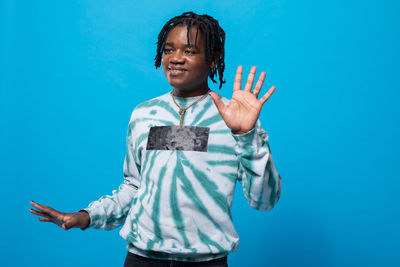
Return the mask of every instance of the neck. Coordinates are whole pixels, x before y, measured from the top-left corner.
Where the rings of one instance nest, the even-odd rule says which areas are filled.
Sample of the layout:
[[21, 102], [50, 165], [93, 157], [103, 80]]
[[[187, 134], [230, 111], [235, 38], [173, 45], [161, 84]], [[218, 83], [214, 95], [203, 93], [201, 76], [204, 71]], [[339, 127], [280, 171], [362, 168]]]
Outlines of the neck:
[[181, 97], [193, 97], [202, 95], [206, 94], [209, 90], [208, 86], [204, 86], [206, 87], [199, 88], [195, 90], [190, 90], [186, 91], [184, 90], [180, 90], [176, 88], [173, 89], [172, 93], [174, 96]]

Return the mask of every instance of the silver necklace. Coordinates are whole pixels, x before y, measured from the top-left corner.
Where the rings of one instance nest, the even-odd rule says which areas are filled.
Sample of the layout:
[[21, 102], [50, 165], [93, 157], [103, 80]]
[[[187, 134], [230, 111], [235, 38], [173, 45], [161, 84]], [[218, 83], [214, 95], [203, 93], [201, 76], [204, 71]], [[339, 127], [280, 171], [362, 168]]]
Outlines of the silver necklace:
[[181, 107], [177, 102], [174, 97], [173, 92], [172, 90], [170, 93], [171, 95], [174, 103], [176, 104], [179, 109], [180, 119], [180, 123], [179, 125], [181, 129], [182, 127], [182, 126], [184, 115], [187, 109], [188, 109], [197, 103], [201, 101], [206, 98], [210, 90], [208, 90], [206, 94], [205, 94], [201, 97], [185, 108]]

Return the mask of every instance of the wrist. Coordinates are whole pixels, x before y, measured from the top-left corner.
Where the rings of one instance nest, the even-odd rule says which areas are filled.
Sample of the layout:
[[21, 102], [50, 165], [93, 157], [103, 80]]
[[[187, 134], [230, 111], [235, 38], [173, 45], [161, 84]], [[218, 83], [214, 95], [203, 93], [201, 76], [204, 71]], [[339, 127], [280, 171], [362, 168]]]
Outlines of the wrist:
[[231, 130], [231, 133], [235, 135], [240, 135], [248, 133], [250, 130], [246, 131], [240, 130]]
[[78, 223], [77, 227], [83, 229], [87, 228], [89, 226], [90, 222], [90, 217], [87, 211], [83, 210], [81, 210], [77, 212], [78, 218]]

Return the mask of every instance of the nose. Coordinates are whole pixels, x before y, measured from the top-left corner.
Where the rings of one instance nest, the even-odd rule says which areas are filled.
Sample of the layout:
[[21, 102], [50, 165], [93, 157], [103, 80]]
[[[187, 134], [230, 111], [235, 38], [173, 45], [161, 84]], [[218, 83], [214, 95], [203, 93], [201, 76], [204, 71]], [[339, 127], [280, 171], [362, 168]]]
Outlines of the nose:
[[182, 54], [183, 53], [178, 50], [173, 52], [170, 58], [170, 62], [173, 64], [184, 64], [184, 58]]

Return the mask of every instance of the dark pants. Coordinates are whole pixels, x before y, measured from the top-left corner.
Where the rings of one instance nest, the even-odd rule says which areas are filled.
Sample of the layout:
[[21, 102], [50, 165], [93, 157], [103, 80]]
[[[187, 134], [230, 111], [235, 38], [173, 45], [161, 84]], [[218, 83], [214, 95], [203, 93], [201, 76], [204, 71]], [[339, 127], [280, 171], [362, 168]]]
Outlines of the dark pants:
[[227, 256], [209, 261], [199, 262], [189, 262], [170, 260], [161, 260], [148, 258], [136, 255], [132, 253], [128, 252], [127, 256], [124, 263], [124, 267], [193, 267], [227, 267]]

